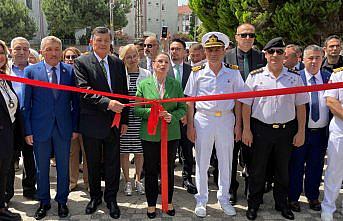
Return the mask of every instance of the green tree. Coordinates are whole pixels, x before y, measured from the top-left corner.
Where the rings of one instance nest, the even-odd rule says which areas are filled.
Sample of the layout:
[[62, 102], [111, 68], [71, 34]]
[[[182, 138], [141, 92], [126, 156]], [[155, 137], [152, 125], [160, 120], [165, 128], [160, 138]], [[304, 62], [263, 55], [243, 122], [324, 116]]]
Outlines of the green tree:
[[15, 0], [0, 0], [0, 39], [1, 39], [8, 43], [11, 39], [15, 37], [20, 36], [24, 37], [30, 40], [34, 35], [37, 29], [36, 25], [33, 19], [29, 14], [29, 9], [22, 3], [18, 2]]
[[[203, 28], [207, 31], [217, 30], [226, 33], [230, 38], [234, 37], [236, 27], [239, 24], [247, 22], [252, 23], [257, 28], [257, 42], [264, 44], [272, 38], [278, 36], [284, 37], [286, 41], [303, 45], [314, 43], [320, 44], [321, 40], [331, 34], [342, 34], [343, 30], [343, 25], [340, 21], [343, 17], [343, 13], [342, 0], [333, 1], [321, 0], [236, 0], [190, 0], [189, 4], [192, 9], [204, 23]], [[216, 7], [209, 7], [206, 11], [202, 8], [207, 3], [216, 5]], [[215, 15], [211, 17], [210, 14]]]
[[[67, 36], [72, 36], [77, 28], [78, 29], [88, 27], [93, 28], [97, 26], [109, 26], [109, 0], [72, 0], [74, 1], [66, 0], [44, 0], [42, 3], [42, 7], [47, 19], [50, 32], [50, 34], [63, 38]], [[114, 19], [113, 17], [114, 29], [115, 31], [127, 25], [127, 21], [125, 14], [129, 12], [131, 4], [129, 0], [116, 0], [114, 6], [113, 11]]]

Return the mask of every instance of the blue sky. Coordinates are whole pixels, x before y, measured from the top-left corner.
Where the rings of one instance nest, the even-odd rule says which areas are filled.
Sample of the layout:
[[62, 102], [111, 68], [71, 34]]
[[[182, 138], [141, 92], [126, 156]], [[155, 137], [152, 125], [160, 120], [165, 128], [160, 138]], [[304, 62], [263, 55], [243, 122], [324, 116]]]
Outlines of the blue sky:
[[184, 5], [188, 3], [188, 0], [178, 0], [178, 5], [181, 6], [179, 5]]

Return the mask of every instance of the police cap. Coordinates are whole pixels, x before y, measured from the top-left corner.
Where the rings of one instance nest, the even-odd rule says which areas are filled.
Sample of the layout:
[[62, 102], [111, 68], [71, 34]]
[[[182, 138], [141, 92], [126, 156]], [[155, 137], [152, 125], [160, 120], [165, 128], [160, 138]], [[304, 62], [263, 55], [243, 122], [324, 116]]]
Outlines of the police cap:
[[286, 46], [284, 42], [282, 37], [278, 37], [276, 38], [275, 38], [271, 40], [267, 43], [263, 49], [265, 51], [272, 48], [284, 48]]

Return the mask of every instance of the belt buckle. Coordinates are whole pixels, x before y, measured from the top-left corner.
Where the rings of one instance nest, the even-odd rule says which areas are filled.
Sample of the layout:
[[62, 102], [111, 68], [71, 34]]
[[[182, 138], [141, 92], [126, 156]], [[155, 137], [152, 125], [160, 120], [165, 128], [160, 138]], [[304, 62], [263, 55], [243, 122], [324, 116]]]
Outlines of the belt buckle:
[[221, 111], [217, 111], [216, 113], [215, 111], [215, 116], [217, 117], [221, 117], [222, 116], [222, 112]]
[[273, 129], [277, 129], [281, 126], [277, 124], [273, 124], [272, 127]]

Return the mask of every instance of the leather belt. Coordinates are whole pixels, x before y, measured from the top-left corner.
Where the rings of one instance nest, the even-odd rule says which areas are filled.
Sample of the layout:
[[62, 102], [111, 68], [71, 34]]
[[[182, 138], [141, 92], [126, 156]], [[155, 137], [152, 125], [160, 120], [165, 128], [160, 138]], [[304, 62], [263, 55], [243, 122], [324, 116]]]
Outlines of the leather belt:
[[227, 114], [232, 113], [232, 110], [220, 111], [210, 111], [201, 109], [197, 109], [196, 112], [197, 112], [207, 115], [211, 116], [220, 117]]
[[254, 118], [251, 118], [252, 122], [253, 122], [259, 125], [270, 128], [275, 129], [284, 129], [290, 127], [290, 126], [295, 124], [296, 122], [296, 120], [292, 120], [288, 122], [284, 123], [278, 123], [268, 124]]

